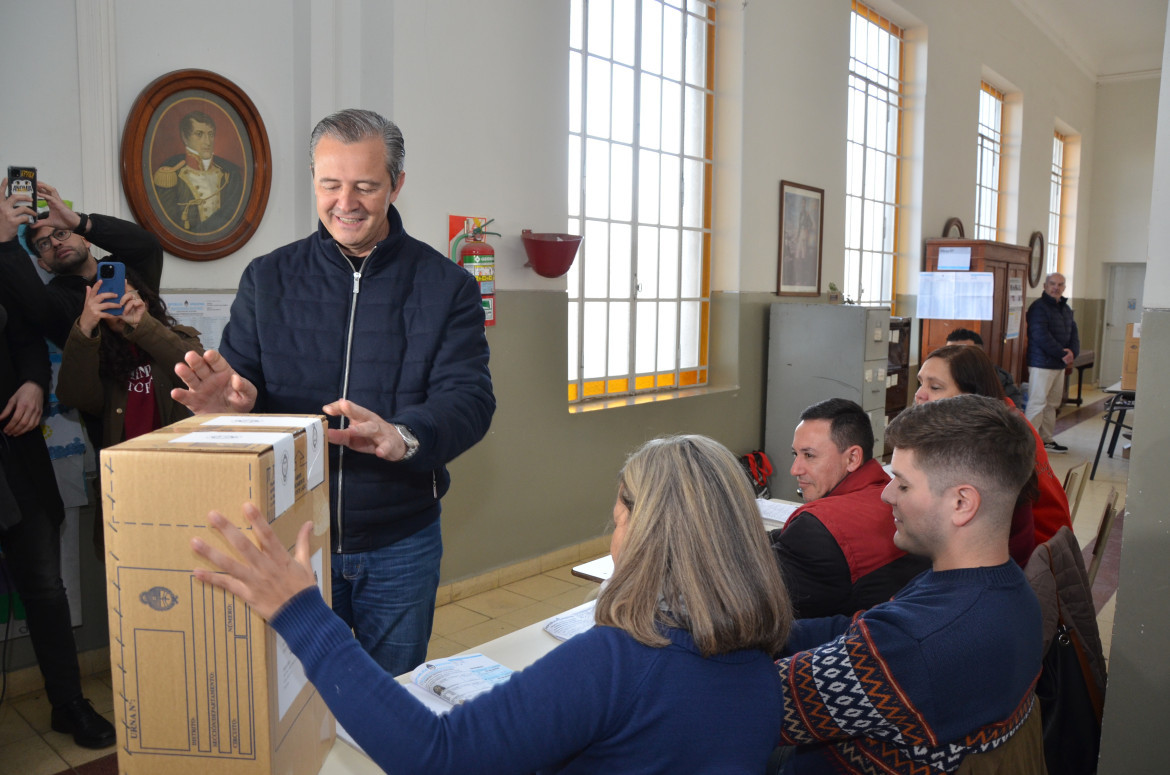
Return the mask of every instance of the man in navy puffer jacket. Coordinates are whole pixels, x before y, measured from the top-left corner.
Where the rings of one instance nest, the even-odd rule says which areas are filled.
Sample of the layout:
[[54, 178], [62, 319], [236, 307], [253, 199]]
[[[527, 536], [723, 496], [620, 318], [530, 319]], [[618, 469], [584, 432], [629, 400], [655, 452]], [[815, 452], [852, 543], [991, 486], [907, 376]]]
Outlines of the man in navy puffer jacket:
[[1029, 384], [1029, 393], [1025, 414], [1040, 435], [1049, 453], [1064, 453], [1068, 448], [1053, 439], [1056, 413], [1061, 401], [1064, 371], [1079, 353], [1079, 337], [1076, 323], [1066, 298], [1062, 295], [1065, 288], [1065, 277], [1058, 272], [1047, 275], [1043, 294], [1029, 306], [1027, 313]]
[[191, 354], [175, 369], [189, 386], [173, 395], [196, 413], [225, 412], [326, 413], [339, 419], [330, 429], [333, 606], [375, 660], [393, 675], [405, 672], [424, 660], [432, 624], [442, 545], [439, 528], [440, 500], [451, 482], [445, 465], [485, 436], [495, 407], [480, 295], [473, 276], [429, 246], [407, 235], [394, 202], [402, 189], [404, 146], [398, 126], [370, 111], [351, 109], [326, 117], [315, 127], [311, 142], [313, 180], [320, 222], [315, 234], [252, 261], [243, 274], [219, 353]]

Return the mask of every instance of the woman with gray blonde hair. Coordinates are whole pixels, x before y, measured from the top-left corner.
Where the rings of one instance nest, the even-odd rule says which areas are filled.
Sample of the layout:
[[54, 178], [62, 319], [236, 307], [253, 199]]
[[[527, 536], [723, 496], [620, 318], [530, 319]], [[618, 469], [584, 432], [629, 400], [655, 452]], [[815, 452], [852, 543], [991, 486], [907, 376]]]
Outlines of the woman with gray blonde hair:
[[754, 493], [738, 461], [726, 448], [705, 436], [671, 436], [650, 441], [630, 457], [621, 473], [614, 513], [615, 530], [611, 548], [616, 570], [599, 597], [595, 615], [597, 623], [620, 628], [646, 646], [665, 646], [669, 639], [664, 633], [669, 627], [688, 631], [703, 656], [752, 647], [776, 654], [782, 647], [793, 612], [775, 562], [770, 556]]
[[307, 523], [290, 556], [255, 507], [246, 504], [244, 513], [259, 542], [259, 548], [216, 511], [208, 519], [235, 550], [238, 559], [195, 538], [192, 548], [225, 573], [195, 570], [198, 579], [233, 593], [266, 618], [294, 651], [340, 723], [386, 772], [433, 773], [762, 772], [779, 737], [783, 713], [780, 679], [772, 659], [786, 641], [792, 618], [787, 593], [771, 555], [750, 482], [732, 452], [703, 436], [676, 436], [652, 440], [632, 454], [621, 471], [611, 545], [616, 570], [598, 598], [595, 627], [565, 642], [504, 683], [441, 716], [435, 716], [375, 665], [320, 597], [309, 563]]

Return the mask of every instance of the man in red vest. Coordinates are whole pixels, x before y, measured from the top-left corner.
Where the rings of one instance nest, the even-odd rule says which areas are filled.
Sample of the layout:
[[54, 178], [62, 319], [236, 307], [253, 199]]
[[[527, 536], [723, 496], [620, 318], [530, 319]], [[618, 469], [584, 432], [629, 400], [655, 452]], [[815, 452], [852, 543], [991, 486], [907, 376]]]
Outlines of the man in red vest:
[[793, 512], [783, 528], [771, 532], [772, 547], [799, 618], [852, 614], [885, 601], [931, 563], [927, 559], [910, 555], [893, 545], [895, 526], [891, 507], [880, 498], [890, 478], [872, 455], [874, 439], [869, 417], [856, 402], [835, 397], [815, 404], [803, 411], [794, 433], [792, 474], [796, 479], [805, 504]]

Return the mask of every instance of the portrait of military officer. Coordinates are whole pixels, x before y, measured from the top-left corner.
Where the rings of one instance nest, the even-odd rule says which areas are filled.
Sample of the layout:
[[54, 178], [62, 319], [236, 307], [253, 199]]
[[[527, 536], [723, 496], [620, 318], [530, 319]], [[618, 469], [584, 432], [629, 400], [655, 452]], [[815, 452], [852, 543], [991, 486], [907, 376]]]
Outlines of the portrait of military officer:
[[184, 151], [168, 158], [155, 171], [152, 178], [155, 191], [165, 217], [176, 230], [201, 235], [212, 235], [230, 226], [241, 212], [244, 189], [244, 173], [240, 166], [220, 156], [215, 156], [216, 122], [206, 112], [195, 110], [185, 114], [179, 122], [179, 131]]

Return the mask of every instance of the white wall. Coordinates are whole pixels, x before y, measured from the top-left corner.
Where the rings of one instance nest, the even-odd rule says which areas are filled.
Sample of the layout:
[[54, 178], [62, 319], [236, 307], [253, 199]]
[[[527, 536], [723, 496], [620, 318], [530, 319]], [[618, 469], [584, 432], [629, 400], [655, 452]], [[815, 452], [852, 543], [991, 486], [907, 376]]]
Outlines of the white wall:
[[[975, 149], [979, 83], [987, 67], [1021, 90], [1020, 137], [1007, 151], [1016, 155], [1019, 174], [1010, 186], [1008, 222], [1017, 225], [1010, 241], [1025, 242], [1033, 229], [1046, 232], [1052, 136], [1058, 119], [1082, 134], [1081, 212], [1088, 210], [1096, 94], [1094, 84], [1007, 0], [971, 4], [908, 0], [899, 5], [883, 2], [879, 9], [911, 31], [914, 63], [927, 62], [925, 83], [916, 84], [910, 107], [923, 113], [907, 117], [912, 126], [903, 152], [910, 160], [906, 173], [922, 177], [906, 184], [922, 198], [907, 202], [907, 214], [917, 220], [906, 227], [925, 238], [938, 235], [948, 217], [958, 215], [972, 235], [975, 203]], [[786, 179], [826, 189], [823, 282], [840, 281], [843, 275], [846, 93], [849, 1], [810, 3], [799, 0], [776, 0], [733, 9], [743, 17], [744, 54], [741, 291], [769, 290], [775, 286], [780, 179]], [[916, 294], [921, 242], [911, 239], [899, 271], [898, 292]], [[1088, 219], [1078, 225], [1077, 263], [1087, 260]]]
[[1170, 211], [1170, 76], [1170, 27], [1168, 21], [1164, 55], [1163, 76], [1161, 80], [1157, 127], [1157, 147], [1153, 162], [1153, 179], [1149, 223], [1149, 258], [1143, 302], [1146, 308], [1170, 309], [1170, 217], [1166, 217]]
[[[168, 258], [163, 280], [167, 287], [234, 287], [247, 260], [308, 232], [315, 225], [304, 146], [312, 124], [326, 112], [356, 103], [379, 110], [401, 122], [407, 142], [407, 187], [400, 202], [408, 230], [444, 250], [448, 213], [496, 217], [499, 288], [563, 291], [564, 280], [543, 280], [526, 268], [518, 231], [564, 229], [568, 3], [542, 0], [511, 0], [494, 3], [490, 13], [468, 0], [433, 2], [208, 0], [199, 7], [213, 19], [233, 19], [210, 35], [180, 35], [183, 15], [177, 6], [145, 0], [109, 0], [89, 6], [110, 14], [118, 128], [141, 89], [160, 74], [184, 67], [209, 68], [236, 82], [252, 98], [265, 121], [272, 147], [273, 189], [264, 220], [250, 243], [235, 256], [204, 264]], [[845, 92], [849, 3], [845, 0], [817, 3], [777, 0], [766, 3], [720, 3], [720, 132], [716, 190], [738, 192], [740, 203], [717, 203], [716, 290], [768, 291], [775, 287], [780, 179], [788, 179], [826, 189], [823, 280], [842, 280]], [[1058, 118], [1082, 133], [1083, 154], [1080, 212], [1088, 213], [1096, 93], [1091, 82], [1006, 0], [978, 5], [909, 0], [887, 11], [927, 40], [921, 144], [905, 149], [917, 164], [922, 201], [909, 203], [924, 236], [935, 236], [948, 216], [958, 215], [971, 227], [974, 207], [974, 150], [978, 81], [987, 66], [1023, 91], [1019, 180], [1014, 187], [1019, 241], [1046, 223], [1050, 136]], [[17, 101], [39, 99], [41, 80], [52, 83], [55, 99], [38, 103], [37, 121], [15, 126], [8, 147], [19, 149], [22, 161], [40, 164], [43, 178], [78, 192], [80, 114], [73, 2], [48, 0], [35, 6], [14, 3], [6, 13], [12, 29], [37, 26], [47, 15], [59, 21], [60, 34], [43, 37], [44, 56], [11, 86]], [[919, 244], [913, 242], [900, 270], [899, 292], [915, 294]], [[1089, 259], [1089, 217], [1078, 223], [1078, 264]], [[726, 162], [739, 148], [743, 164]]]
[[[1154, 180], [1154, 151], [1157, 122], [1159, 79], [1150, 79], [1102, 84], [1098, 89], [1098, 110], [1095, 123], [1098, 150], [1094, 160], [1094, 181], [1088, 253], [1094, 263], [1115, 262], [1146, 262], [1149, 254], [1150, 193]], [[1102, 268], [1099, 278], [1103, 284], [1106, 279]]]
[[[501, 289], [564, 290], [564, 280], [545, 280], [526, 268], [519, 230], [564, 231], [565, 225], [567, 102], [567, 4], [525, 0], [494, 3], [490, 12], [470, 2], [379, 2], [375, 0], [324, 2], [205, 0], [197, 10], [214, 22], [206, 34], [183, 34], [189, 21], [182, 6], [145, 0], [120, 0], [83, 6], [84, 15], [103, 14], [112, 21], [108, 32], [117, 130], [105, 140], [110, 157], [105, 173], [116, 180], [119, 134], [136, 96], [156, 77], [180, 68], [207, 68], [235, 82], [250, 96], [266, 125], [272, 156], [272, 189], [264, 219], [250, 242], [237, 254], [212, 262], [190, 262], [167, 256], [162, 284], [169, 288], [234, 288], [247, 260], [308, 233], [315, 225], [306, 146], [312, 125], [327, 112], [355, 105], [375, 109], [400, 123], [407, 142], [407, 186], [399, 203], [408, 230], [445, 252], [448, 213], [496, 217], [497, 284]], [[54, 35], [38, 36], [37, 56], [22, 60], [4, 94], [16, 104], [36, 104], [29, 121], [9, 122], [4, 145], [11, 162], [38, 165], [42, 179], [57, 185], [79, 207], [130, 217], [126, 202], [86, 203], [82, 190], [80, 149], [83, 133], [101, 132], [83, 118], [77, 46], [74, 2], [48, 0], [42, 3], [5, 5], [5, 30], [43, 29], [46, 17], [54, 19]], [[86, 37], [103, 37], [102, 29], [86, 29]]]

